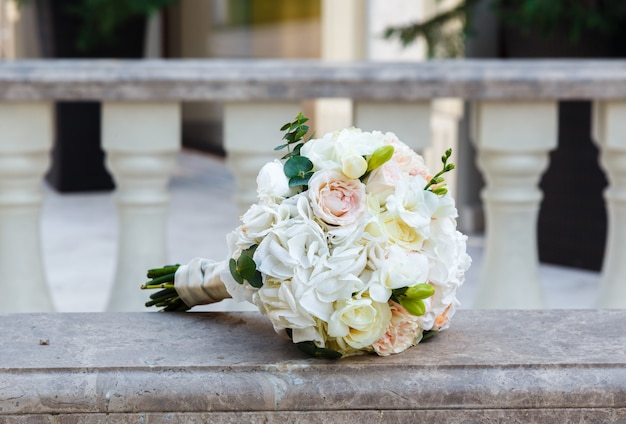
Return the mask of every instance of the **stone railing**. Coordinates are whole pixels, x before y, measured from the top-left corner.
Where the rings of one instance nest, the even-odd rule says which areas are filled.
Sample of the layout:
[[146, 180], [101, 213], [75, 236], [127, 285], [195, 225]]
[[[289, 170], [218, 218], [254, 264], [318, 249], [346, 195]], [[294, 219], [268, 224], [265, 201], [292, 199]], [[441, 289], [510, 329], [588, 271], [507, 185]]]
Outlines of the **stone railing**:
[[188, 422], [233, 423], [367, 423], [380, 422], [493, 423], [552, 423], [559, 422], [626, 423], [626, 310], [467, 311], [459, 311], [448, 330], [398, 355], [383, 358], [371, 355], [352, 357], [334, 361], [308, 358], [286, 339], [275, 334], [269, 321], [252, 312], [198, 314], [102, 313], [80, 314], [0, 314], [0, 422], [9, 424], [28, 423], [181, 423]]
[[135, 310], [143, 303], [143, 295], [136, 287], [146, 268], [165, 262], [165, 215], [168, 198], [167, 185], [180, 144], [181, 101], [224, 101], [224, 144], [239, 187], [238, 200], [243, 207], [254, 197], [254, 178], [259, 167], [272, 157], [272, 150], [280, 136], [275, 126], [299, 112], [303, 99], [352, 98], [354, 125], [367, 129], [393, 130], [417, 151], [429, 146], [433, 99], [458, 98], [472, 101], [472, 130], [479, 166], [486, 180], [483, 197], [487, 220], [486, 250], [480, 284], [478, 308], [534, 308], [543, 306], [539, 283], [536, 238], [536, 219], [542, 194], [536, 184], [548, 164], [548, 152], [556, 148], [557, 99], [594, 99], [594, 134], [610, 184], [605, 196], [609, 213], [609, 233], [602, 279], [600, 307], [626, 307], [626, 261], [621, 259], [626, 247], [626, 61], [462, 61], [411, 63], [334, 63], [295, 61], [205, 61], [36, 61], [0, 63], [0, 290], [0, 311], [47, 311], [52, 309], [40, 252], [39, 216], [41, 209], [40, 182], [49, 164], [49, 152], [52, 146], [52, 102], [58, 100], [94, 100], [102, 102], [103, 143], [108, 165], [115, 179], [120, 228], [114, 295], [109, 302], [109, 310]]

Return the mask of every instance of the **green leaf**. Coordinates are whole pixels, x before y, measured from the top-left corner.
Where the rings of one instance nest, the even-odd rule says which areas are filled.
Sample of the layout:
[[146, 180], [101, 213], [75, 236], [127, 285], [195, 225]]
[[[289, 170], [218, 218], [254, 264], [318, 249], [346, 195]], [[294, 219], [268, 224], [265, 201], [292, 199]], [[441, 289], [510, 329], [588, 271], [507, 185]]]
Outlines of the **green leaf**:
[[289, 179], [289, 187], [305, 186], [308, 185], [309, 181], [311, 177], [314, 173], [312, 171], [307, 173], [303, 176], [299, 176], [293, 177]]
[[433, 287], [429, 284], [425, 283], [421, 283], [410, 287], [405, 291], [405, 296], [410, 299], [425, 299], [433, 295], [434, 295], [435, 291]]
[[428, 331], [424, 331], [423, 334], [422, 338], [420, 342], [423, 342], [428, 340], [437, 335], [440, 331], [441, 330], [426, 330]]
[[257, 288], [261, 288], [263, 285], [262, 276], [260, 272], [259, 271], [255, 271], [254, 275], [250, 278], [247, 279], [248, 282], [252, 287]]
[[244, 279], [241, 276], [237, 271], [237, 263], [235, 259], [234, 258], [230, 258], [229, 263], [229, 269], [231, 274], [233, 278], [237, 283], [242, 284], [244, 283]]
[[313, 169], [313, 164], [307, 157], [303, 156], [295, 156], [288, 159], [284, 166], [284, 173], [288, 178], [292, 178], [298, 176], [302, 176]]
[[247, 255], [242, 254], [237, 261], [237, 273], [246, 280], [250, 280], [255, 276], [256, 268], [256, 264], [252, 257]]
[[303, 352], [309, 355], [317, 358], [334, 359], [339, 359], [342, 355], [338, 352], [334, 350], [326, 348], [320, 348], [316, 346], [314, 342], [310, 341], [296, 343], [296, 347]]
[[285, 124], [280, 128], [280, 131], [285, 131], [290, 128], [290, 126], [293, 124], [290, 122]]

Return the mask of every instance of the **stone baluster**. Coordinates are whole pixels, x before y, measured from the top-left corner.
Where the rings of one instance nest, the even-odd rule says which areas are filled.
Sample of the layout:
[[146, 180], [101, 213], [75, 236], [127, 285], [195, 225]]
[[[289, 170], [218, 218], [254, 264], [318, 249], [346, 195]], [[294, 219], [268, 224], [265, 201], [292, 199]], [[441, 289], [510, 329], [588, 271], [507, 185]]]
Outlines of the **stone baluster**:
[[241, 213], [245, 212], [249, 206], [257, 201], [256, 185], [256, 178], [261, 167], [266, 163], [284, 155], [287, 150], [274, 151], [275, 147], [285, 142], [281, 140], [284, 134], [279, 128], [285, 123], [293, 120], [301, 110], [301, 105], [296, 102], [247, 102], [245, 103], [225, 103], [224, 108], [224, 147], [227, 153], [227, 163], [235, 178], [237, 189], [235, 200]]
[[626, 261], [623, 256], [626, 251], [626, 101], [599, 101], [594, 104], [593, 125], [593, 137], [600, 149], [600, 162], [608, 177], [609, 185], [604, 194], [607, 207], [608, 221], [607, 241], [602, 270], [598, 307], [605, 308], [626, 308]]
[[107, 156], [106, 161], [116, 183], [115, 197], [118, 209], [119, 229], [117, 259], [114, 282], [107, 309], [111, 311], [145, 311], [144, 305], [148, 295], [138, 288], [146, 279], [146, 270], [167, 264], [167, 240], [166, 236], [167, 212], [169, 198], [168, 183], [176, 163], [176, 156], [180, 148], [181, 115], [179, 103], [129, 103], [107, 102], [102, 106], [103, 135], [103, 147]]
[[[462, 103], [456, 99], [436, 99], [431, 101], [409, 102], [392, 102], [354, 101], [354, 116], [355, 126], [367, 131], [378, 130], [384, 132], [389, 131], [395, 133], [399, 139], [419, 153], [423, 155], [425, 162], [429, 169], [436, 172], [441, 169], [441, 157], [447, 148], [452, 148], [456, 153], [458, 124], [462, 114]], [[446, 174], [447, 185], [452, 195], [456, 195], [456, 173]], [[453, 155], [452, 162], [456, 161]]]
[[539, 308], [545, 306], [539, 279], [536, 226], [539, 207], [542, 196], [538, 183], [549, 162], [548, 152], [557, 146], [557, 102], [516, 102], [484, 101], [475, 103], [472, 111], [473, 137], [478, 153], [478, 165], [486, 181], [486, 186], [482, 192], [486, 213], [486, 245], [475, 308]]
[[17, 312], [46, 312], [54, 309], [46, 281], [42, 257], [40, 226], [40, 217], [42, 201], [41, 187], [42, 177], [49, 166], [53, 124], [51, 103], [0, 103], [0, 291], [0, 313]]

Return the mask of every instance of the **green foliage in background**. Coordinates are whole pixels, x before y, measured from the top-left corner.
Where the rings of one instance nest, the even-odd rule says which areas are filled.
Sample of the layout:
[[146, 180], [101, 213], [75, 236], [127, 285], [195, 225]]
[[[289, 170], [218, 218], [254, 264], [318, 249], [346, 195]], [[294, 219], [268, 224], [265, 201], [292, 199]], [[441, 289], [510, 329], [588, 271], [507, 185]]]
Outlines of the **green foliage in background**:
[[[99, 46], [109, 44], [116, 39], [116, 32], [120, 26], [133, 19], [143, 17], [147, 17], [165, 7], [177, 2], [177, 0], [76, 0], [72, 1], [60, 0], [49, 0], [56, 2], [63, 2], [67, 12], [75, 16], [79, 22], [77, 45], [78, 50], [86, 52]], [[35, 0], [15, 0], [18, 7]]]
[[[560, 33], [565, 34], [572, 44], [576, 44], [588, 31], [608, 37], [622, 30], [626, 22], [626, 0], [489, 0], [488, 5], [504, 23], [520, 30], [525, 34], [536, 33], [548, 38]], [[405, 46], [420, 38], [427, 42], [428, 57], [458, 57], [462, 55], [464, 39], [480, 29], [472, 26], [472, 13], [480, 0], [462, 0], [457, 6], [438, 13], [429, 19], [404, 26], [386, 28], [384, 37], [388, 39], [397, 39]], [[460, 23], [460, 29], [451, 24]]]
[[68, 6], [69, 11], [78, 17], [81, 23], [79, 29], [78, 48], [83, 51], [87, 51], [101, 43], [107, 43], [115, 38], [115, 33], [119, 26], [134, 18], [141, 17], [146, 17], [173, 3], [178, 0], [82, 0]]

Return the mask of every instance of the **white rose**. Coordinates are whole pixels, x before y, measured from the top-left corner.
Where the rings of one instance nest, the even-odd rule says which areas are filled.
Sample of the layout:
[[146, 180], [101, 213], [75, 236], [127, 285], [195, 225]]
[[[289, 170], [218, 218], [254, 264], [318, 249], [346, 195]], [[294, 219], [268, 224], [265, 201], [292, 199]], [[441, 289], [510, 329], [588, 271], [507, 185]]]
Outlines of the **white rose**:
[[[363, 132], [359, 129], [355, 128], [348, 128], [333, 133], [329, 133], [318, 139], [313, 139], [306, 142], [301, 149], [301, 155], [305, 156], [313, 163], [316, 170], [335, 169], [344, 169], [344, 159], [348, 161], [356, 164], [357, 160], [352, 158], [361, 157], [364, 162], [363, 156], [371, 155], [376, 149], [384, 145], [382, 134], [374, 135], [373, 133]], [[351, 171], [348, 171], [347, 176], [354, 175]], [[359, 178], [362, 174], [357, 177], [352, 176], [349, 178]], [[358, 160], [360, 166], [362, 166], [362, 161]]]
[[408, 250], [412, 250], [417, 251], [421, 249], [426, 238], [427, 231], [428, 227], [422, 227], [422, 231], [421, 231], [405, 222], [399, 215], [389, 212], [384, 212], [379, 217], [379, 221], [380, 227], [390, 242], [398, 245]]
[[336, 133], [327, 133], [322, 138], [309, 140], [301, 147], [300, 155], [305, 156], [313, 163], [316, 170], [331, 169], [341, 168], [341, 164], [337, 162], [335, 151], [334, 140]]
[[382, 137], [373, 133], [365, 132], [357, 128], [348, 128], [342, 130], [336, 134], [335, 143], [335, 150], [338, 157], [342, 157], [348, 154], [357, 154], [361, 156], [370, 156], [375, 150], [384, 145]]
[[242, 221], [241, 232], [242, 239], [247, 241], [251, 244], [257, 244], [273, 227], [290, 218], [290, 207], [286, 204], [274, 204], [271, 206], [267, 204], [262, 203], [251, 205], [241, 218]]
[[383, 335], [391, 318], [391, 312], [388, 304], [376, 302], [369, 298], [363, 297], [364, 298], [350, 299], [337, 302], [335, 310], [328, 323], [328, 336], [339, 338], [338, 345], [346, 344], [355, 349], [363, 349], [369, 347]]
[[259, 198], [265, 201], [275, 201], [289, 197], [295, 193], [294, 189], [289, 187], [289, 183], [288, 179], [284, 173], [283, 164], [277, 159], [264, 165], [259, 172], [257, 178], [257, 191]]

